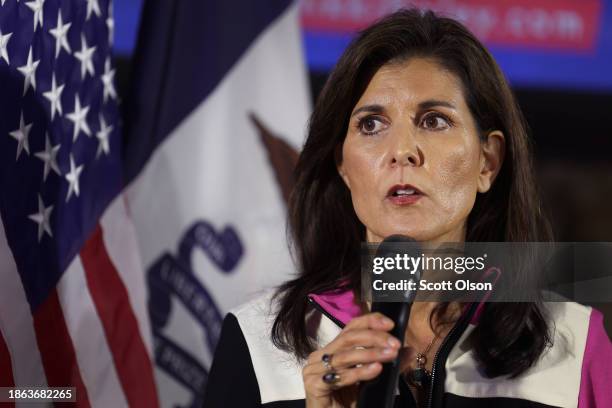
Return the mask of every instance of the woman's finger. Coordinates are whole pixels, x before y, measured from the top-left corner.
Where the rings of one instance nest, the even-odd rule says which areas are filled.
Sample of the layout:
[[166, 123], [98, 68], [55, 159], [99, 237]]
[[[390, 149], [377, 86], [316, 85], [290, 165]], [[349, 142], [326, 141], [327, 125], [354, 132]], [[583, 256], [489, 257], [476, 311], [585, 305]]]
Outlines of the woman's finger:
[[363, 314], [353, 319], [344, 327], [343, 331], [355, 329], [371, 329], [382, 330], [387, 331], [392, 329], [394, 325], [393, 321], [381, 313], [377, 312]]
[[[398, 356], [399, 348], [387, 347], [375, 347], [373, 348], [356, 348], [340, 351], [333, 355], [331, 364], [335, 370], [349, 368], [360, 365], [364, 365], [375, 362], [385, 363], [391, 361]], [[324, 364], [321, 365], [325, 368]]]
[[385, 348], [353, 349], [341, 351], [335, 354], [327, 354], [330, 356], [329, 365], [326, 365], [322, 360], [311, 363], [304, 367], [303, 371], [304, 375], [321, 375], [333, 370], [337, 371], [368, 364], [374, 362], [378, 362], [382, 363], [392, 361], [398, 354], [398, 349], [390, 348]]
[[344, 332], [337, 336], [326, 348], [332, 352], [336, 352], [343, 349], [347, 349], [357, 347], [377, 347], [384, 348], [389, 347], [399, 349], [401, 344], [397, 338], [385, 331], [366, 329], [359, 329], [355, 328]]
[[313, 396], [319, 398], [324, 397], [341, 388], [356, 384], [359, 382], [374, 379], [381, 371], [383, 366], [379, 363], [371, 363], [359, 367], [355, 367], [331, 372], [326, 372], [322, 374], [314, 374], [309, 375], [304, 378], [305, 385], [310, 389]]

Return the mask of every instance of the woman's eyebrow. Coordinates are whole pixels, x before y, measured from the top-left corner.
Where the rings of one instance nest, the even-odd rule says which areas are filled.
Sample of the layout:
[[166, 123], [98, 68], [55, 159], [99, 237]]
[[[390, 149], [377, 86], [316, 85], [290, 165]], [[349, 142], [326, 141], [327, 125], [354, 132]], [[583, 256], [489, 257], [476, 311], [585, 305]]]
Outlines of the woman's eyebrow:
[[[420, 111], [430, 109], [434, 107], [440, 107], [440, 106], [449, 108], [453, 110], [457, 110], [456, 106], [450, 102], [442, 100], [431, 99], [419, 103], [418, 107]], [[380, 114], [384, 112], [384, 106], [377, 104], [371, 104], [369, 105], [365, 105], [358, 108], [351, 114], [351, 118], [352, 117], [362, 112], [364, 112]]]
[[351, 117], [352, 117], [362, 112], [366, 112], [379, 114], [384, 112], [384, 107], [381, 105], [376, 104], [372, 104], [370, 105], [365, 105], [356, 109], [351, 115]]
[[425, 110], [440, 106], [449, 108], [453, 110], [457, 110], [456, 106], [453, 104], [447, 101], [441, 100], [427, 100], [422, 102], [418, 104], [419, 110]]

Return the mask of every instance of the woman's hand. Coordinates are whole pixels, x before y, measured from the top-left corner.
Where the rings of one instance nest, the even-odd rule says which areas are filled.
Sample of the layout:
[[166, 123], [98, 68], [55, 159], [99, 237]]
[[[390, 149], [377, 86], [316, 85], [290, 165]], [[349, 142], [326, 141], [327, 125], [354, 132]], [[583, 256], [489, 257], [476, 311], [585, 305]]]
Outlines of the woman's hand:
[[[391, 361], [396, 357], [401, 345], [398, 339], [387, 332], [393, 328], [393, 321], [379, 313], [369, 313], [354, 319], [347, 324], [339, 335], [325, 347], [315, 351], [309, 355], [307, 363], [303, 370], [303, 378], [306, 396], [306, 407], [311, 408], [325, 408], [337, 406], [346, 407], [352, 407], [356, 405], [358, 382], [375, 378], [382, 370], [382, 363]], [[332, 379], [331, 383], [323, 380], [326, 373], [328, 379]], [[325, 354], [329, 364], [322, 361]]]

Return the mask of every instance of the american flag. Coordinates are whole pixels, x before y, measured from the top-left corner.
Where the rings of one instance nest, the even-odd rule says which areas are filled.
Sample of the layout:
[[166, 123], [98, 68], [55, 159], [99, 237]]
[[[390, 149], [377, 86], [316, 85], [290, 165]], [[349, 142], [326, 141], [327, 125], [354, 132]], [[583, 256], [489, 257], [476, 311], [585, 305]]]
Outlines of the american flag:
[[121, 135], [111, 52], [113, 30], [112, 3], [107, 0], [0, 0], [0, 386], [75, 386], [78, 406], [118, 407], [123, 406], [155, 407], [159, 405], [151, 359], [152, 344], [146, 305], [145, 284], [134, 233], [122, 195]]

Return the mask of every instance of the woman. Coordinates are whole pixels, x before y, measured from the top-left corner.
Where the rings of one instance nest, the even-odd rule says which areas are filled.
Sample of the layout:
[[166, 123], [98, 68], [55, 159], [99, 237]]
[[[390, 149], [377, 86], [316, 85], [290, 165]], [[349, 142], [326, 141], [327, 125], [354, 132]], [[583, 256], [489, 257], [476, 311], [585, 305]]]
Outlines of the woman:
[[415, 303], [402, 344], [388, 333], [394, 324], [378, 313], [370, 313], [360, 297], [360, 243], [379, 242], [389, 235], [402, 234], [428, 243], [474, 241], [546, 241], [552, 239], [539, 206], [532, 170], [530, 144], [522, 116], [501, 71], [480, 42], [457, 21], [414, 10], [403, 10], [384, 18], [360, 34], [345, 51], [321, 93], [311, 118], [309, 133], [296, 169], [297, 181], [289, 206], [290, 226], [299, 274], [276, 292], [239, 307], [226, 316], [208, 384], [205, 407], [314, 407], [355, 406], [358, 383], [377, 377], [383, 364], [401, 355], [403, 373], [423, 369], [426, 377], [417, 381], [410, 375], [402, 375], [395, 406], [442, 407], [545, 407], [549, 406], [612, 407], [612, 348], [598, 312], [574, 303], [484, 303], [465, 306], [457, 303]]

